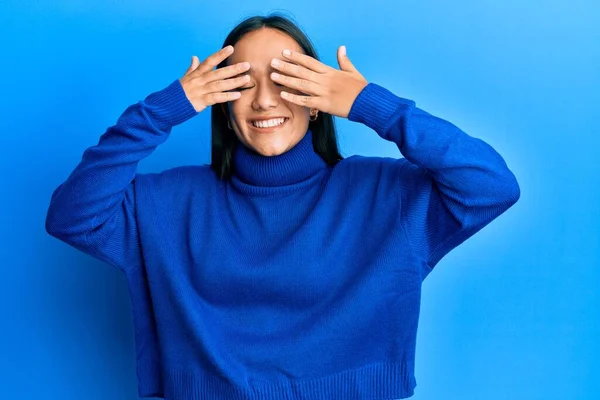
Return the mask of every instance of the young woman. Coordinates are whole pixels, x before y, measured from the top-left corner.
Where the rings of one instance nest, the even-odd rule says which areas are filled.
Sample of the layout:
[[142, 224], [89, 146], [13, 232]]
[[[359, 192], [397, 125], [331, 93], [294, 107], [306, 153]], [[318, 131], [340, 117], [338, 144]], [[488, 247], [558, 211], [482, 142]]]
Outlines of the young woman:
[[[139, 394], [175, 400], [192, 399], [302, 400], [408, 398], [415, 392], [415, 349], [422, 282], [442, 257], [512, 206], [520, 197], [520, 186], [500, 155], [488, 144], [463, 132], [454, 125], [417, 107], [414, 101], [396, 95], [378, 84], [367, 82], [340, 47], [337, 55], [339, 69], [321, 63], [307, 37], [289, 19], [277, 16], [247, 18], [228, 35], [221, 49], [201, 62], [195, 57], [186, 73], [165, 88], [128, 107], [118, 119], [83, 156], [81, 162], [52, 195], [45, 228], [53, 236], [125, 272], [133, 303]], [[212, 120], [212, 165], [179, 166], [159, 173], [137, 174], [137, 164], [170, 136], [171, 129], [210, 107]], [[352, 156], [344, 159], [338, 152], [333, 116], [364, 124], [381, 138], [396, 143], [404, 158]]]

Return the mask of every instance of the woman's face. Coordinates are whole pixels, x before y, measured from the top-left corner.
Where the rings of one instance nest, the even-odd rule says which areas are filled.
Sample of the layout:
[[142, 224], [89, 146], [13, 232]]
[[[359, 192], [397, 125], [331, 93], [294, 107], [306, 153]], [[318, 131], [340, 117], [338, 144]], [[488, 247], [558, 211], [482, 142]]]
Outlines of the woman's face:
[[[287, 49], [304, 53], [298, 43], [285, 33], [271, 28], [263, 28], [244, 35], [234, 47], [234, 52], [228, 59], [228, 65], [246, 61], [250, 63], [250, 70], [244, 73], [250, 75], [250, 80], [236, 90], [241, 92], [241, 97], [236, 100], [227, 103], [231, 117], [231, 124], [238, 139], [248, 147], [265, 156], [272, 156], [282, 154], [296, 145], [304, 136], [307, 130], [309, 122], [309, 108], [291, 103], [283, 99], [279, 94], [283, 90], [297, 94], [304, 94], [299, 91], [282, 86], [271, 79], [270, 74], [277, 71], [270, 65], [273, 58], [283, 59], [282, 50]], [[253, 125], [253, 121], [284, 117], [286, 122], [279, 126], [267, 128], [261, 128]]]

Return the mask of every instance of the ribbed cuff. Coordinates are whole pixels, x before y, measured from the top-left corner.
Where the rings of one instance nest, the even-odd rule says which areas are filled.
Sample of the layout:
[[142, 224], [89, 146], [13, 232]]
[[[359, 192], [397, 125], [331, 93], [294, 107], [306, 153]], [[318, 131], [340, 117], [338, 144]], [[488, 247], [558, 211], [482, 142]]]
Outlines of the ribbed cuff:
[[187, 97], [179, 79], [176, 79], [165, 88], [156, 92], [152, 93], [146, 97], [143, 103], [152, 110], [154, 121], [163, 129], [178, 125], [198, 114], [194, 107]]
[[383, 136], [393, 114], [398, 111], [399, 107], [403, 107], [408, 111], [415, 107], [415, 101], [408, 99], [399, 97], [387, 89], [377, 84], [371, 82], [359, 93], [352, 106], [348, 118], [350, 121], [362, 123], [373, 129], [382, 136]]

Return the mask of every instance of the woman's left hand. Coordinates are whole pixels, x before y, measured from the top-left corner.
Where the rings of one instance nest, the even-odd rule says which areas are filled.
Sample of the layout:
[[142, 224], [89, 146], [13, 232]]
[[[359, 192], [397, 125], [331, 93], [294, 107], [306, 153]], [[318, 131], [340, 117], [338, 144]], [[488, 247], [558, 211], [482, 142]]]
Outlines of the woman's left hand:
[[357, 96], [368, 83], [353, 65], [345, 53], [345, 46], [339, 46], [337, 58], [341, 70], [336, 69], [322, 63], [314, 58], [299, 52], [293, 51], [288, 55], [282, 52], [284, 60], [273, 59], [279, 61], [279, 65], [275, 65], [272, 60], [271, 64], [273, 68], [281, 72], [278, 77], [272, 73], [271, 77], [275, 82], [309, 95], [307, 96], [293, 94], [285, 91], [281, 91], [281, 97], [286, 100], [299, 105], [317, 109], [323, 112], [342, 117], [347, 118], [353, 103]]

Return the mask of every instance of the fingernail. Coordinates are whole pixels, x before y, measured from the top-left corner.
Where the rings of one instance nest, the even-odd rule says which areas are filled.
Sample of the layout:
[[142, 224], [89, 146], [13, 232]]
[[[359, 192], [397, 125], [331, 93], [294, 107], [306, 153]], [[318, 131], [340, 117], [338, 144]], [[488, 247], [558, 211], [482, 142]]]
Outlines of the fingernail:
[[291, 55], [291, 51], [287, 49], [285, 49], [284, 48], [283, 53], [285, 56], [289, 56]]

